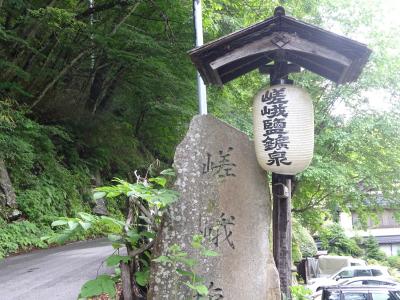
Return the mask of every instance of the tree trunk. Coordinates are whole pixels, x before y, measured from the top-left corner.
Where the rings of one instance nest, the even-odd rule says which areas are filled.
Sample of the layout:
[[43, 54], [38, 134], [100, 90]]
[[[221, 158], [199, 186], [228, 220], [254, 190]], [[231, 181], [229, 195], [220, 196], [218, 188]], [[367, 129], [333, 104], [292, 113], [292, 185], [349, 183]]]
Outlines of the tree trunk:
[[121, 273], [122, 289], [124, 300], [133, 300], [132, 282], [131, 279], [132, 278], [131, 273], [130, 267], [129, 263], [120, 262]]
[[13, 208], [17, 206], [15, 193], [13, 189], [11, 181], [3, 159], [0, 159], [0, 206], [7, 206]]

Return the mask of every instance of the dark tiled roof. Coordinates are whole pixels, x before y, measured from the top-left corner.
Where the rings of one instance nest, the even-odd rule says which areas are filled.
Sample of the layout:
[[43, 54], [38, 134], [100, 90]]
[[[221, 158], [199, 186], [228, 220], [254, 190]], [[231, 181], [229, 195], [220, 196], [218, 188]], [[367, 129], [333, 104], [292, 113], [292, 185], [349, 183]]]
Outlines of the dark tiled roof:
[[337, 83], [353, 82], [357, 79], [366, 63], [371, 52], [365, 45], [287, 16], [282, 15], [269, 18], [264, 21], [225, 36], [221, 38], [189, 51], [190, 57], [206, 83], [211, 84], [222, 85], [248, 72], [272, 62], [278, 57], [291, 62], [331, 80]]
[[399, 235], [385, 236], [377, 236], [375, 237], [379, 244], [391, 244], [400, 243], [400, 227], [399, 230]]

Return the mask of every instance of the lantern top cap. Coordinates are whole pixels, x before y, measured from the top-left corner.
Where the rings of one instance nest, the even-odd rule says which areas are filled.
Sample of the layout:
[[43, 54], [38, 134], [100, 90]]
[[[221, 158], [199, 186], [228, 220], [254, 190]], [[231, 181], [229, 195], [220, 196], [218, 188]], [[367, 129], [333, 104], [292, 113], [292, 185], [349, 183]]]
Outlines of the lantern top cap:
[[285, 15], [285, 9], [281, 6], [279, 6], [275, 8], [274, 11], [274, 17]]
[[189, 51], [190, 57], [206, 84], [222, 85], [253, 70], [277, 60], [290, 62], [306, 69], [339, 84], [356, 81], [372, 52], [366, 45], [315, 26], [295, 19], [285, 15], [284, 7], [275, 7], [274, 16], [263, 21], [225, 36]]

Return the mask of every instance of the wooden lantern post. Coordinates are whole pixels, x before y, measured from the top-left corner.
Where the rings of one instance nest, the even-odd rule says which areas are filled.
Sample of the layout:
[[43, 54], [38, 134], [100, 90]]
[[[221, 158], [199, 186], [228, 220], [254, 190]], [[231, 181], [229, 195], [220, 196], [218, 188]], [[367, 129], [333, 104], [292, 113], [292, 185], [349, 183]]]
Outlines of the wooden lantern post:
[[[293, 83], [288, 78], [289, 73], [300, 72], [301, 67], [339, 84], [353, 82], [359, 77], [370, 55], [371, 51], [366, 45], [300, 21], [285, 15], [285, 10], [281, 7], [276, 7], [274, 16], [261, 22], [225, 36], [189, 51], [190, 57], [206, 84], [222, 85], [253, 70], [258, 69], [261, 73], [270, 75], [270, 85]], [[291, 195], [294, 176], [272, 173], [273, 206], [273, 250], [275, 262], [280, 275], [281, 292], [288, 296], [291, 283]]]

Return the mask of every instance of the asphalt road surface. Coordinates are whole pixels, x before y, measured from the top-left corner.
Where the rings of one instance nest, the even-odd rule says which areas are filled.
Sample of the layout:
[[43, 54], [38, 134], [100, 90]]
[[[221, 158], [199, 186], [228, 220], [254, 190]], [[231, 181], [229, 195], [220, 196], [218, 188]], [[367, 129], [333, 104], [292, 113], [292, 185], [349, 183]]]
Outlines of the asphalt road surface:
[[54, 248], [34, 251], [30, 253], [7, 258], [0, 262], [0, 300], [76, 300], [82, 285], [87, 281], [96, 277], [97, 271], [100, 274], [112, 272], [113, 270], [101, 264], [107, 256], [113, 253], [113, 249], [106, 239], [88, 241], [73, 243], [65, 246]]

